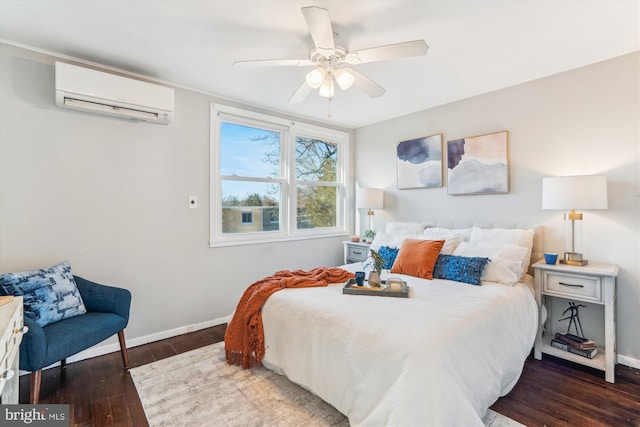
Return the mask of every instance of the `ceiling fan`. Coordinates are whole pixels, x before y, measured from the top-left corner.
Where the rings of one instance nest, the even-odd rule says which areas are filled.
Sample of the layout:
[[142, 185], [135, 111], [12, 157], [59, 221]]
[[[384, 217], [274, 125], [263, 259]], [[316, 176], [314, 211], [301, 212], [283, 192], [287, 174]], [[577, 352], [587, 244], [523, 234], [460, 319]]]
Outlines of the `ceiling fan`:
[[233, 65], [258, 67], [265, 66], [311, 66], [315, 67], [306, 75], [305, 80], [289, 99], [289, 103], [301, 103], [311, 91], [317, 89], [320, 96], [332, 99], [334, 95], [334, 80], [343, 91], [354, 85], [371, 97], [376, 98], [382, 96], [386, 90], [350, 66], [371, 62], [426, 55], [428, 46], [424, 40], [418, 40], [369, 48], [349, 53], [345, 48], [335, 45], [334, 35], [328, 9], [312, 6], [301, 9], [315, 46], [311, 51], [308, 59], [278, 59], [235, 61]]

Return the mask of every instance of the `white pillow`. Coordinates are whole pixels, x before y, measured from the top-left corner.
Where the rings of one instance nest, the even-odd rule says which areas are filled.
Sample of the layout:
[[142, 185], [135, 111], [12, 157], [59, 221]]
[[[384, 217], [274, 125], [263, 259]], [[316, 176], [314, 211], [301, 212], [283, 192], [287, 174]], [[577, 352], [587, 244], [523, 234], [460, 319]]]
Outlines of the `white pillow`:
[[457, 247], [453, 254], [457, 256], [474, 257], [487, 257], [491, 260], [484, 269], [481, 277], [481, 281], [486, 282], [495, 282], [511, 286], [520, 280], [522, 259], [526, 256], [526, 248], [515, 245], [494, 246], [482, 243], [476, 244], [469, 242], [461, 242]]
[[473, 244], [484, 244], [492, 246], [497, 246], [514, 245], [525, 248], [526, 251], [521, 261], [521, 266], [518, 278], [524, 277], [529, 266], [533, 242], [534, 232], [532, 229], [509, 229], [499, 228], [485, 229], [472, 227], [469, 242]]
[[370, 248], [374, 250], [378, 250], [381, 246], [387, 246], [393, 248], [400, 248], [403, 241], [407, 238], [413, 238], [411, 234], [391, 234], [387, 232], [381, 232], [377, 232], [371, 244]]
[[428, 227], [424, 230], [423, 234], [428, 235], [436, 235], [440, 234], [451, 235], [455, 235], [460, 237], [462, 241], [469, 241], [471, 233], [472, 228], [460, 229], [453, 229], [437, 227]]
[[377, 251], [380, 247], [385, 246], [393, 248], [400, 248], [405, 239], [428, 240], [446, 240], [441, 250], [441, 254], [452, 254], [454, 250], [460, 241], [460, 237], [452, 234], [450, 235], [446, 235], [404, 234], [389, 234], [385, 232], [378, 232], [374, 238], [373, 242], [371, 244], [370, 248]]
[[397, 234], [401, 235], [418, 234], [422, 233], [422, 232], [425, 227], [424, 223], [402, 222], [389, 222], [386, 225], [385, 233], [390, 234]]
[[471, 228], [470, 243], [478, 243], [483, 242], [498, 246], [505, 245], [515, 245], [523, 247], [527, 247], [530, 246], [533, 240], [533, 229], [517, 229], [489, 228], [485, 229], [477, 227]]
[[451, 255], [461, 241], [461, 237], [453, 235], [455, 236], [446, 237], [434, 238], [430, 238], [427, 240], [446, 240], [440, 252], [441, 254]]
[[467, 241], [467, 243], [470, 239], [471, 233], [472, 228], [467, 228], [465, 229], [451, 229], [450, 231], [455, 234], [461, 237], [461, 241]]
[[451, 229], [436, 227], [426, 227], [422, 233], [426, 236], [439, 236], [443, 235], [448, 236], [454, 235], [454, 234]]
[[446, 240], [440, 253], [449, 255], [453, 253], [458, 244], [462, 241], [462, 238], [456, 233], [448, 229], [442, 228], [437, 228], [426, 228], [423, 233], [420, 239], [425, 240]]

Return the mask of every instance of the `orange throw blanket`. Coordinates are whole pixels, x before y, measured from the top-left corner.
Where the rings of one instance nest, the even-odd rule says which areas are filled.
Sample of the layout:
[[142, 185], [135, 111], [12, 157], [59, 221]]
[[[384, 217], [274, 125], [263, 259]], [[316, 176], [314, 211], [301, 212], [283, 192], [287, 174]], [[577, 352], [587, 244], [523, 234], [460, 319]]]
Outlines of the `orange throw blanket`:
[[227, 327], [224, 339], [225, 343], [226, 357], [229, 364], [240, 365], [245, 369], [261, 364], [265, 352], [264, 335], [261, 311], [262, 307], [271, 294], [285, 288], [322, 287], [330, 283], [338, 283], [354, 277], [354, 274], [340, 268], [319, 267], [309, 271], [297, 270], [293, 271], [283, 270], [252, 284], [246, 289], [239, 302], [234, 315]]

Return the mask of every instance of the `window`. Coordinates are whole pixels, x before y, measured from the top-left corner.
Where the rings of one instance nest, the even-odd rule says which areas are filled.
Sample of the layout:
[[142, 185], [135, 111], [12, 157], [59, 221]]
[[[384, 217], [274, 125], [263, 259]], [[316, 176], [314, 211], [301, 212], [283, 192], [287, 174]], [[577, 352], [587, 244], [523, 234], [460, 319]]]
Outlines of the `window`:
[[253, 213], [251, 212], [243, 212], [242, 215], [242, 224], [249, 224], [253, 223]]
[[212, 104], [211, 173], [211, 227], [210, 246], [216, 246], [345, 234], [346, 179], [347, 173], [348, 133], [308, 125], [225, 106]]

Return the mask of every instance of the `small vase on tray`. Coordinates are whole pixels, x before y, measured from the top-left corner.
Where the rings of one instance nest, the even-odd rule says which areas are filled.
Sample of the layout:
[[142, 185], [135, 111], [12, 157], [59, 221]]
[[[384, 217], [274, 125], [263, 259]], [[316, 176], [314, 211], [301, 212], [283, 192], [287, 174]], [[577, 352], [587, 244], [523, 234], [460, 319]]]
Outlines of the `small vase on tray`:
[[372, 270], [369, 275], [368, 282], [369, 286], [374, 287], [380, 287], [381, 285], [381, 281], [380, 274], [378, 271]]

